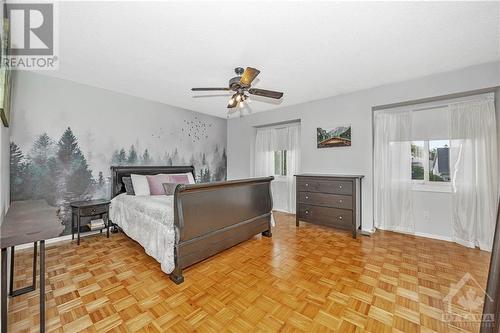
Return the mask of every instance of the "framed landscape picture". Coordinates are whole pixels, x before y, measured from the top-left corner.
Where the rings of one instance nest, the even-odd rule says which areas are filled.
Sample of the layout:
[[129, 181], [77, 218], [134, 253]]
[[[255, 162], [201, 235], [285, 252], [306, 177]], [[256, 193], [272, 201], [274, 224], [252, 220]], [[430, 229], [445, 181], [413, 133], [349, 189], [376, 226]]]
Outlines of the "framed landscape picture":
[[323, 128], [319, 127], [317, 129], [317, 148], [343, 147], [351, 146], [351, 125], [349, 125]]

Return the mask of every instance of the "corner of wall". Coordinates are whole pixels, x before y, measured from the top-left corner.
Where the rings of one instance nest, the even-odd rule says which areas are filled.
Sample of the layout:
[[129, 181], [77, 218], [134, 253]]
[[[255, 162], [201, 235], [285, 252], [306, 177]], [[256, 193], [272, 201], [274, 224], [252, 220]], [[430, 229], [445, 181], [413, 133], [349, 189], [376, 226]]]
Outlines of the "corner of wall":
[[0, 225], [3, 221], [4, 217], [9, 205], [10, 200], [9, 196], [10, 192], [10, 162], [9, 164], [10, 159], [9, 154], [10, 154], [9, 141], [10, 143], [9, 134], [9, 129], [0, 124]]
[[500, 182], [500, 87], [498, 87], [495, 93], [495, 104], [497, 127], [497, 145], [498, 157], [497, 155], [498, 161], [498, 171], [499, 173], [498, 178]]

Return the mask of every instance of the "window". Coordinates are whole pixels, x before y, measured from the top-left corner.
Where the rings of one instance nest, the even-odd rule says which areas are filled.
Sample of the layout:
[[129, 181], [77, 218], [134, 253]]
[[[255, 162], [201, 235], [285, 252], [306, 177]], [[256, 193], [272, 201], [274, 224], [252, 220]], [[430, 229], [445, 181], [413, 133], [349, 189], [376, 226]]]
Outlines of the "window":
[[425, 180], [425, 153], [424, 155], [425, 147], [425, 141], [413, 141], [411, 145], [412, 163], [412, 180]]
[[411, 171], [412, 179], [415, 183], [424, 184], [430, 184], [449, 183], [451, 179], [450, 177], [449, 150], [450, 144], [449, 140], [428, 140], [426, 141], [412, 141], [411, 147], [412, 161]]
[[279, 151], [275, 151], [274, 154], [274, 174], [277, 176], [286, 176], [287, 164], [286, 155], [286, 150], [281, 150]]

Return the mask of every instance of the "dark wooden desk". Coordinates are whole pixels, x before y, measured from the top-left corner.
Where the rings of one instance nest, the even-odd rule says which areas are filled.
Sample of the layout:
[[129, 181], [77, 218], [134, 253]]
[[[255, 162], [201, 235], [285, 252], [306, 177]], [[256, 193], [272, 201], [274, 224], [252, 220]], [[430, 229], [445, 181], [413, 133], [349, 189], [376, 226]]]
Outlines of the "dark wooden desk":
[[[1, 333], [7, 333], [7, 249], [11, 248], [11, 255], [10, 290], [9, 295], [13, 297], [27, 293], [36, 289], [36, 281], [37, 243], [40, 242], [40, 332], [45, 332], [45, 240], [58, 237], [64, 229], [64, 227], [57, 215], [57, 208], [49, 206], [44, 200], [35, 200], [31, 201], [19, 201], [11, 203], [10, 207], [0, 229], [1, 265], [2, 272], [1, 277]], [[18, 290], [13, 290], [14, 258], [14, 247], [25, 243], [34, 243], [33, 274], [33, 285]]]

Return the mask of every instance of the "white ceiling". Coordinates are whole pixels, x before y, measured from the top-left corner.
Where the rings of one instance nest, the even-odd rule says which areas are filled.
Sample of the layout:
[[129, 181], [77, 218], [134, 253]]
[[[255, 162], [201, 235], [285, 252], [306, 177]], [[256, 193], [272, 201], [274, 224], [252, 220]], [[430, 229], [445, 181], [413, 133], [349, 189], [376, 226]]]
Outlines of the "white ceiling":
[[194, 98], [195, 94], [190, 91], [190, 87], [225, 86], [237, 66], [254, 66], [262, 72], [254, 87], [283, 91], [285, 95], [280, 105], [255, 100], [250, 105], [252, 112], [263, 111], [372, 87], [493, 61], [500, 60], [500, 2], [233, 2], [142, 2], [69, 2], [60, 4], [60, 71], [41, 73], [222, 117], [226, 115], [227, 96]]

